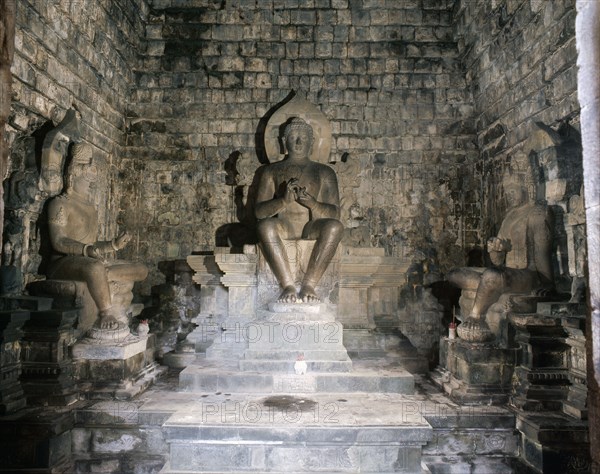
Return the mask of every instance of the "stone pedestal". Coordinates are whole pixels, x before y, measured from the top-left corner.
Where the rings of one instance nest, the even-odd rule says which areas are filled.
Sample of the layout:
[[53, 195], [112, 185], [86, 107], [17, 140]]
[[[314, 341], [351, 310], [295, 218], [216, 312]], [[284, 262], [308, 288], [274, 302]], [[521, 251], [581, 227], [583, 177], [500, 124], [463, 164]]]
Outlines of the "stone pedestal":
[[369, 298], [369, 291], [375, 282], [373, 277], [380, 267], [381, 259], [384, 255], [384, 249], [365, 249], [343, 248], [340, 267], [339, 294], [338, 316], [340, 321], [349, 329], [375, 329], [373, 318], [375, 311], [370, 311]]
[[561, 410], [566, 396], [569, 383], [568, 376], [568, 366], [569, 346], [565, 343], [566, 333], [562, 327], [560, 318], [553, 314], [559, 304], [555, 303], [537, 303], [537, 313], [509, 313], [508, 318], [511, 324], [516, 330], [515, 341], [520, 347], [518, 364], [515, 368], [515, 377], [511, 397], [511, 404], [523, 410], [529, 411], [552, 410]]
[[256, 246], [252, 245], [245, 245], [243, 254], [235, 254], [227, 253], [225, 249], [218, 248], [215, 252], [215, 261], [223, 275], [220, 279], [222, 285], [228, 288], [228, 297], [227, 318], [230, 320], [248, 321], [253, 319], [258, 305], [258, 292], [257, 288], [258, 284], [257, 271], [259, 256], [256, 252]]
[[75, 309], [79, 312], [77, 328], [75, 328], [75, 334], [77, 338], [83, 336], [87, 330], [91, 328], [96, 319], [98, 311], [85, 282], [65, 280], [43, 280], [30, 283], [27, 288], [34, 297], [43, 298], [51, 301], [51, 308], [57, 310], [64, 310], [69, 311]]
[[588, 396], [586, 366], [586, 336], [585, 332], [586, 320], [585, 309], [580, 308], [583, 305], [576, 305], [572, 314], [566, 314], [561, 317], [563, 329], [567, 332], [568, 336], [565, 341], [569, 347], [568, 370], [568, 376], [571, 385], [568, 388], [567, 396], [563, 403], [563, 412], [578, 419], [587, 420], [588, 416], [588, 407], [587, 400]]
[[221, 284], [220, 280], [223, 275], [216, 262], [215, 253], [204, 255], [191, 255], [187, 257], [187, 262], [194, 272], [193, 277], [193, 281], [200, 286], [200, 310], [199, 317], [203, 318], [211, 316], [215, 317], [226, 314], [228, 310], [228, 304], [227, 291]]
[[450, 340], [444, 336], [440, 341], [440, 366], [433, 375], [434, 381], [439, 385], [456, 401], [466, 404], [502, 404], [507, 402], [510, 392], [513, 370], [518, 349], [505, 349], [493, 344], [472, 343], [459, 339]]
[[0, 472], [15, 473], [71, 473], [76, 472], [72, 457], [72, 430], [75, 422], [72, 411], [50, 410], [39, 408], [21, 410], [11, 415], [0, 417]]
[[26, 401], [22, 387], [19, 378], [21, 374], [21, 339], [23, 334], [22, 327], [30, 317], [28, 311], [2, 311], [0, 314], [0, 415], [13, 412], [26, 406]]
[[517, 416], [516, 428], [521, 434], [521, 459], [536, 472], [545, 473], [585, 473], [590, 472], [589, 438], [587, 424], [558, 412], [546, 412], [542, 414], [519, 412]]
[[204, 324], [202, 315], [199, 314], [202, 303], [202, 291], [195, 283], [193, 279], [194, 271], [185, 260], [170, 260], [159, 262], [158, 268], [165, 276], [165, 283], [153, 286], [151, 290], [154, 301], [158, 301], [157, 306], [148, 309], [142, 318], [152, 320], [153, 327], [159, 326], [161, 335], [157, 339], [158, 354], [162, 364], [171, 367], [184, 367], [193, 361], [196, 356], [196, 343], [190, 335], [199, 325]]
[[107, 398], [128, 399], [143, 391], [157, 379], [166, 370], [155, 363], [155, 336], [151, 334], [143, 337], [129, 334], [122, 339], [110, 342], [94, 338], [85, 338], [74, 345], [72, 351], [79, 381], [86, 389], [86, 397], [102, 399]]
[[[406, 350], [410, 344], [407, 340], [399, 340], [398, 336], [375, 330], [375, 319], [383, 317], [393, 318], [398, 310], [399, 291], [404, 284], [408, 262], [401, 258], [385, 256], [383, 248], [356, 248], [340, 245], [335, 257], [316, 290], [324, 302], [332, 303], [337, 307], [335, 319], [344, 326], [344, 339], [350, 344], [352, 353], [358, 357], [373, 358], [407, 356], [412, 368], [419, 370], [425, 366], [423, 357], [417, 357], [412, 353], [417, 351], [411, 346], [410, 355]], [[216, 248], [214, 254], [188, 256], [187, 261], [194, 270], [194, 282], [201, 284], [201, 311], [196, 320], [197, 327], [186, 339], [196, 346], [196, 353], [211, 359], [223, 357], [237, 359], [247, 348], [242, 334], [245, 326], [253, 320], [257, 311], [266, 310], [268, 303], [275, 300], [282, 290], [256, 245], [246, 245], [242, 254], [231, 254], [229, 248]], [[292, 270], [299, 285], [315, 241], [301, 240], [297, 241], [286, 241], [286, 249], [291, 256]], [[402, 330], [397, 323], [394, 330]]]
[[[217, 264], [215, 253], [203, 255], [192, 255], [187, 257], [187, 262], [194, 272], [193, 281], [200, 286], [200, 311], [194, 321], [196, 328], [186, 337], [186, 342], [194, 347], [195, 355], [205, 355], [207, 350], [213, 343], [216, 336], [221, 336], [223, 323], [227, 318], [229, 310], [229, 300], [228, 289], [221, 283], [221, 279], [224, 275]], [[186, 366], [193, 361], [193, 357], [188, 357]]]
[[343, 343], [343, 326], [335, 320], [334, 312], [324, 304], [288, 304], [276, 303], [271, 305], [268, 310], [258, 312], [256, 319], [246, 332], [248, 347], [240, 360], [241, 371], [276, 372], [294, 374], [296, 362], [305, 363], [305, 373], [349, 372], [353, 368]]
[[22, 365], [23, 371], [21, 381], [29, 405], [67, 405], [77, 400], [78, 394], [73, 363], [69, 352], [70, 348], [75, 341], [74, 325], [79, 316], [79, 310], [63, 310], [31, 311], [29, 320], [24, 326], [24, 333], [22, 345]]
[[[31, 294], [42, 297], [53, 298], [53, 309], [69, 309], [78, 308], [80, 314], [77, 326], [78, 337], [84, 334], [93, 327], [98, 315], [98, 309], [90, 294], [85, 282], [69, 280], [54, 280], [50, 279], [34, 282], [28, 285], [28, 289]], [[139, 304], [132, 304], [133, 295], [132, 290], [135, 282], [146, 277], [134, 272], [130, 276], [126, 271], [119, 271], [120, 279], [108, 282], [110, 291], [113, 311], [122, 328], [128, 327], [133, 316], [138, 316], [144, 307]], [[126, 268], [131, 265], [130, 262], [116, 260], [110, 263], [110, 267], [117, 267]]]

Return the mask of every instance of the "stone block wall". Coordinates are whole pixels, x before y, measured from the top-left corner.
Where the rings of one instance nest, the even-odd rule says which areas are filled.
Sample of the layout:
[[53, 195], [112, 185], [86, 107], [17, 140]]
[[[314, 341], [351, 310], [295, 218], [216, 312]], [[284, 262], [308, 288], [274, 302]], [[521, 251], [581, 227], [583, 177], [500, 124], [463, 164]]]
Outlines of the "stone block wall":
[[[536, 132], [535, 122], [540, 122], [557, 130], [560, 125], [568, 122], [575, 129], [579, 128], [579, 105], [577, 99], [577, 81], [575, 33], [575, 0], [559, 0], [550, 2], [541, 0], [496, 0], [484, 1], [457, 0], [454, 11], [454, 19], [459, 48], [459, 55], [467, 72], [467, 82], [473, 94], [474, 116], [481, 157], [478, 171], [482, 174], [482, 237], [486, 239], [497, 231], [506, 209], [499, 186], [504, 170], [511, 162], [527, 160], [531, 143], [528, 139]], [[573, 162], [565, 165], [581, 168], [581, 156], [573, 155]]]
[[150, 262], [184, 257], [192, 252], [212, 250], [219, 226], [238, 221], [236, 202], [241, 199], [261, 161], [262, 145], [257, 139], [261, 119], [294, 90], [322, 108], [333, 125], [332, 165], [339, 175], [344, 225], [357, 229], [349, 239], [354, 243], [384, 247], [388, 254], [416, 260], [441, 260], [442, 267], [458, 263], [464, 245], [478, 242], [479, 195], [474, 166], [478, 155], [475, 142], [472, 99], [468, 91], [453, 33], [451, 1], [441, 0], [262, 0], [196, 1], [154, 0], [146, 32], [147, 46], [128, 113], [126, 157], [120, 163], [122, 185], [128, 190], [121, 201], [122, 219], [140, 230], [139, 255]]
[[[149, 7], [145, 0], [71, 0], [57, 1], [35, 0], [17, 0], [16, 5], [16, 30], [11, 113], [8, 122], [7, 133], [10, 150], [9, 174], [20, 170], [39, 175], [39, 160], [36, 166], [26, 159], [40, 144], [40, 129], [47, 131], [51, 121], [56, 125], [64, 116], [66, 111], [73, 106], [81, 113], [81, 138], [93, 146], [94, 156], [106, 166], [106, 175], [101, 177], [98, 198], [102, 232], [112, 237], [116, 231], [116, 200], [120, 190], [115, 180], [116, 164], [122, 157], [122, 147], [124, 143], [125, 115], [138, 59], [143, 46], [141, 40]], [[22, 232], [24, 253], [22, 265], [26, 277], [36, 273], [39, 262], [39, 237], [36, 225], [38, 206], [31, 214], [24, 203], [24, 219]], [[22, 184], [20, 191], [37, 202], [46, 200], [34, 182]]]

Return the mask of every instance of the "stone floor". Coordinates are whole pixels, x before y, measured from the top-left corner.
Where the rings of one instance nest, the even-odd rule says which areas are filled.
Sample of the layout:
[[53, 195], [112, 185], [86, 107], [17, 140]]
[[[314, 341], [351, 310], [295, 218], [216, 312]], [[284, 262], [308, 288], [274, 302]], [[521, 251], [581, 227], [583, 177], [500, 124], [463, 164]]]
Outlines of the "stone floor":
[[[423, 444], [420, 471], [436, 473], [481, 473], [498, 474], [522, 471], [514, 461], [518, 456], [519, 439], [515, 429], [515, 416], [505, 408], [488, 406], [474, 407], [460, 406], [450, 400], [426, 378], [415, 376], [415, 394], [371, 393], [338, 394], [326, 393], [296, 393], [288, 395], [237, 394], [219, 391], [209, 393], [180, 391], [178, 373], [172, 372], [156, 385], [132, 401], [98, 401], [80, 402], [76, 408], [76, 423], [73, 433], [74, 466], [78, 472], [161, 472], [165, 473], [214, 472], [236, 472], [235, 463], [250, 463], [253, 472], [311, 472], [378, 472], [377, 458], [397, 455], [401, 438]], [[266, 465], [257, 459], [257, 452], [291, 442], [300, 446], [296, 452], [288, 450], [279, 459], [281, 465]], [[335, 444], [350, 436], [370, 439], [371, 450], [352, 454], [349, 450], [335, 451]], [[354, 456], [370, 456], [367, 470], [353, 470]], [[329, 449], [318, 451], [307, 451], [316, 441]], [[259, 446], [254, 440], [264, 438], [267, 431], [269, 442]], [[399, 464], [394, 472], [415, 472]], [[214, 442], [216, 428], [221, 438]], [[414, 456], [414, 451], [409, 450], [407, 456]], [[209, 437], [212, 442], [202, 444]], [[277, 455], [271, 453], [271, 462]]]

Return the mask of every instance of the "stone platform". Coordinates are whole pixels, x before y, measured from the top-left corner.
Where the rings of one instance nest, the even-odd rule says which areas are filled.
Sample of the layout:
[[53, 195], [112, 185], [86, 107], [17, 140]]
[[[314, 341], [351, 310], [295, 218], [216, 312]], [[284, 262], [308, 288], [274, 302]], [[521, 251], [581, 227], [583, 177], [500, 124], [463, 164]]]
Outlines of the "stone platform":
[[405, 409], [402, 394], [411, 395], [414, 391], [414, 377], [395, 362], [384, 359], [352, 362], [343, 343], [343, 325], [335, 320], [336, 308], [326, 304], [276, 303], [256, 311], [253, 318], [229, 318], [209, 348], [179, 374], [179, 388], [191, 398], [186, 407], [172, 414], [163, 426], [171, 458], [163, 473], [238, 472], [361, 472], [382, 473], [393, 472], [422, 473], [421, 449], [431, 437], [431, 427], [416, 410], [399, 422], [396, 416]]
[[515, 415], [505, 408], [489, 406], [468, 407], [455, 404], [428, 381], [417, 376], [414, 394], [377, 393], [331, 394], [297, 393], [291, 396], [276, 396], [260, 394], [237, 394], [224, 391], [178, 392], [178, 375], [172, 371], [170, 376], [159, 381], [145, 393], [130, 401], [83, 401], [73, 406], [75, 425], [72, 432], [72, 445], [75, 468], [70, 472], [126, 472], [199, 473], [332, 472], [388, 472], [449, 473], [476, 472], [497, 474], [520, 472], [513, 464], [518, 454], [519, 436], [515, 429]]
[[421, 472], [421, 448], [432, 438], [432, 428], [419, 413], [406, 406], [406, 400], [400, 395], [365, 394], [344, 398], [334, 394], [303, 394], [266, 396], [262, 394], [233, 394], [217, 392], [190, 400], [164, 423], [163, 428], [170, 450], [170, 461], [162, 473], [205, 472], [370, 472], [376, 473], [395, 472]]

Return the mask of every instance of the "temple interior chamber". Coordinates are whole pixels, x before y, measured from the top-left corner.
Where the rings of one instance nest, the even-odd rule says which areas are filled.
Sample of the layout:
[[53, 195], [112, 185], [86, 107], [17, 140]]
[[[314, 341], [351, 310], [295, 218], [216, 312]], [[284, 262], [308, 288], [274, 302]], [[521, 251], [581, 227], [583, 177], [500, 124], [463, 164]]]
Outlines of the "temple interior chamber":
[[3, 180], [0, 203], [0, 473], [435, 473], [600, 473], [600, 160], [600, 2], [581, 0], [0, 0], [0, 161]]

